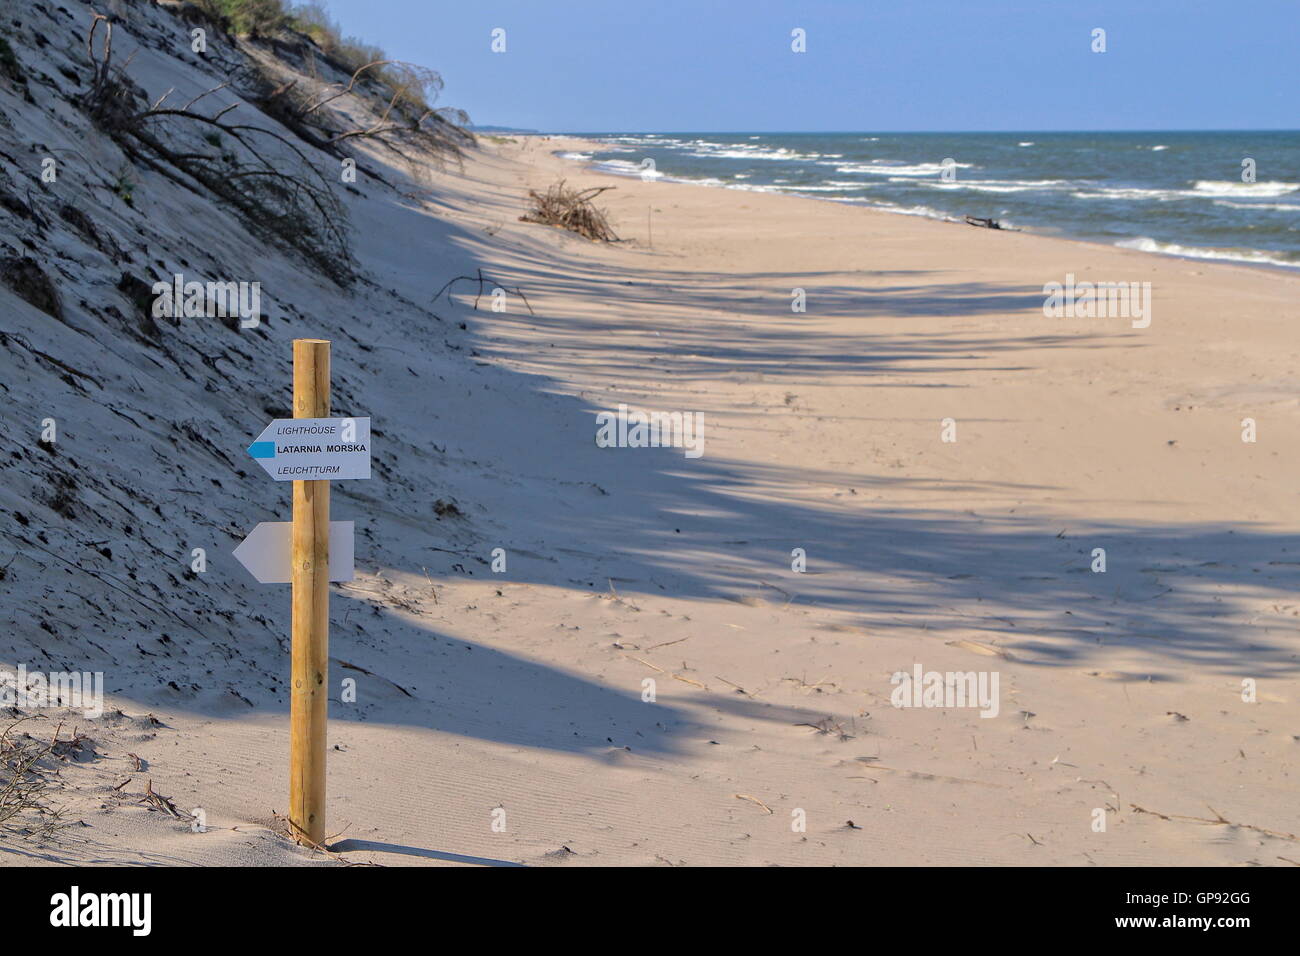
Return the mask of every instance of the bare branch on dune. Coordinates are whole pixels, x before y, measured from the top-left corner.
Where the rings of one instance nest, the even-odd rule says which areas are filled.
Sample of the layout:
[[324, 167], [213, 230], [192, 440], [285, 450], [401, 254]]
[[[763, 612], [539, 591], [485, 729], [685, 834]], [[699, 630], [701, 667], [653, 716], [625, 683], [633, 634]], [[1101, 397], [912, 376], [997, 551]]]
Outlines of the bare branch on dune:
[[362, 65], [355, 70], [346, 86], [340, 86], [330, 94], [320, 99], [300, 112], [300, 117], [305, 117], [334, 101], [352, 92], [363, 73], [381, 68], [387, 65], [397, 63], [402, 61], [382, 60], [375, 60]]
[[[149, 105], [142, 91], [112, 64], [112, 24], [97, 14], [87, 36], [93, 79], [82, 101], [94, 121], [134, 160], [141, 161], [189, 189], [196, 183], [243, 215], [257, 230], [295, 250], [338, 284], [346, 287], [356, 276], [348, 239], [346, 213], [331, 184], [299, 145], [286, 136], [258, 125], [228, 122], [223, 118], [240, 104], [232, 103], [210, 115], [195, 111], [194, 105], [231, 85], [230, 79], [201, 93], [179, 108], [163, 107], [171, 90]], [[101, 19], [106, 23], [98, 54], [95, 42]], [[186, 121], [209, 130], [206, 134], [184, 129]], [[286, 165], [274, 147], [282, 147], [292, 158]], [[222, 134], [233, 142], [223, 143]]]
[[[301, 134], [320, 138], [319, 146], [332, 151], [346, 141], [360, 139], [373, 140], [409, 162], [413, 160], [401, 147], [423, 147], [436, 164], [447, 154], [460, 162], [463, 147], [474, 143], [473, 135], [463, 128], [469, 118], [461, 111], [432, 105], [443, 87], [442, 77], [436, 71], [400, 60], [373, 59], [355, 68], [346, 83], [330, 84], [314, 96], [293, 87], [295, 80], [262, 96], [262, 105]], [[332, 110], [326, 119], [324, 109], [347, 95], [370, 98], [377, 110], [377, 119], [368, 125], [352, 128], [341, 113]]]
[[478, 304], [485, 289], [489, 284], [504, 291], [517, 295], [522, 299], [531, 315], [536, 315], [523, 291], [517, 287], [510, 287], [500, 283], [493, 283], [485, 276], [480, 268], [476, 277], [472, 276], [457, 276], [447, 281], [433, 297], [434, 302], [446, 292], [450, 302], [451, 289], [458, 281], [477, 282], [478, 288], [474, 301], [474, 309], [478, 311]]

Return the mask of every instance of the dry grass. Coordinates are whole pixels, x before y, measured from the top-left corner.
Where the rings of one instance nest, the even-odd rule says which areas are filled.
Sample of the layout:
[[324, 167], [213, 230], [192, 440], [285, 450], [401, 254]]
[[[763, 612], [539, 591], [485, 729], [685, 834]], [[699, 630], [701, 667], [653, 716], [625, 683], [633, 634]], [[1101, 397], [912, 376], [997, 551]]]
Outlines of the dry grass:
[[42, 269], [37, 261], [29, 256], [11, 256], [0, 259], [0, 282], [29, 304], [59, 320], [63, 319], [63, 312], [55, 284]]
[[14, 721], [0, 735], [0, 834], [12, 833], [36, 840], [48, 838], [61, 826], [59, 812], [49, 807], [47, 795], [50, 788], [49, 771], [43, 764], [48, 758], [59, 758], [58, 750], [61, 744], [58, 728], [49, 743], [42, 743], [25, 733], [19, 734], [14, 732], [18, 725], [33, 718], [25, 717]]

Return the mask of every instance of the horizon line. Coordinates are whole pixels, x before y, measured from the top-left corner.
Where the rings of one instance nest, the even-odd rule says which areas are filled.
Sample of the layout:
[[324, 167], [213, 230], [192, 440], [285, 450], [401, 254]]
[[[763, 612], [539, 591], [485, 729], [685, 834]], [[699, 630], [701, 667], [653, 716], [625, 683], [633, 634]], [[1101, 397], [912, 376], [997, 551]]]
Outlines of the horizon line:
[[508, 126], [503, 124], [470, 124], [470, 128], [494, 128], [552, 135], [576, 135], [676, 134], [680, 133], [701, 134], [709, 133], [728, 135], [804, 135], [869, 134], [873, 135], [928, 134], [963, 134], [980, 135], [1028, 133], [1037, 134], [1092, 133], [1300, 133], [1300, 127], [1276, 127], [1140, 128], [1026, 129], [963, 130], [949, 129], [916, 129], [912, 130], [854, 129], [821, 130], [701, 129], [549, 129]]

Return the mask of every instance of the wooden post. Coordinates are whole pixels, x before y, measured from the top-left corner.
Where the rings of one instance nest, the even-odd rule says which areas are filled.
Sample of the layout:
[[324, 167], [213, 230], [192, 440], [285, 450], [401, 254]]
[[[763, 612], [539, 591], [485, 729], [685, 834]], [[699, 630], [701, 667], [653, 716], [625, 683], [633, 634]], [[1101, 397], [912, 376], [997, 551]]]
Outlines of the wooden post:
[[[291, 574], [292, 596], [291, 653], [291, 732], [289, 817], [295, 840], [320, 844], [325, 838], [326, 750], [328, 675], [330, 482], [326, 480], [294, 480], [293, 484]], [[295, 418], [326, 418], [330, 416], [330, 341], [314, 339], [293, 340], [293, 410]]]

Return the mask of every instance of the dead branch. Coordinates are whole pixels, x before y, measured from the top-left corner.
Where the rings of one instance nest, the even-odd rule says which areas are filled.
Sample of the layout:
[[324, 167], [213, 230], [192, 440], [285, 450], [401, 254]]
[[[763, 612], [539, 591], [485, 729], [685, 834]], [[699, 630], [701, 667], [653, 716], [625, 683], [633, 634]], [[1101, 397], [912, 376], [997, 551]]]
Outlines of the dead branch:
[[[257, 230], [297, 251], [338, 284], [346, 287], [355, 277], [355, 264], [348, 241], [346, 215], [332, 185], [298, 145], [286, 137], [260, 126], [227, 122], [223, 118], [240, 104], [235, 102], [210, 115], [194, 110], [197, 103], [231, 85], [230, 79], [203, 92], [179, 108], [164, 108], [170, 90], [150, 105], [143, 92], [112, 64], [112, 24], [102, 15], [96, 14], [88, 31], [87, 46], [92, 68], [91, 86], [81, 101], [98, 127], [106, 131], [131, 158], [149, 166], [188, 188], [202, 187], [234, 209]], [[282, 156], [264, 148], [268, 140], [288, 150], [294, 162], [285, 165]], [[185, 129], [185, 121], [216, 132], [201, 134]], [[225, 148], [217, 132], [231, 138], [234, 148]], [[101, 20], [105, 29], [97, 51], [96, 42]]]
[[168, 814], [177, 819], [195, 819], [192, 815], [178, 810], [172, 800], [154, 791], [152, 787], [152, 781], [149, 777], [146, 786], [146, 791], [138, 802], [151, 808]]
[[490, 284], [507, 292], [517, 295], [523, 300], [531, 315], [536, 315], [526, 296], [520, 288], [506, 286], [500, 283], [492, 283], [485, 277], [480, 267], [477, 277], [465, 276], [458, 276], [451, 279], [436, 293], [433, 300], [434, 302], [446, 292], [448, 301], [451, 302], [451, 286], [460, 281], [477, 282], [478, 288], [474, 301], [474, 309], [478, 311], [478, 304], [486, 286]]
[[58, 359], [34, 347], [21, 335], [11, 332], [0, 331], [0, 345], [7, 346], [11, 340], [26, 349], [34, 356], [69, 375], [85, 379], [95, 384], [98, 388], [103, 389], [102, 383], [93, 376], [72, 367]]
[[[300, 133], [308, 131], [309, 119], [323, 136], [321, 147], [334, 150], [342, 143], [358, 139], [374, 140], [407, 162], [413, 161], [400, 147], [422, 145], [436, 157], [446, 153], [460, 160], [462, 146], [473, 142], [473, 136], [462, 128], [469, 118], [460, 111], [430, 105], [442, 88], [442, 77], [435, 71], [400, 60], [374, 59], [355, 68], [346, 84], [332, 84], [313, 99], [301, 95], [285, 108], [287, 115], [282, 117]], [[338, 125], [341, 115], [332, 112], [328, 121], [322, 117], [325, 107], [348, 94], [361, 95], [363, 81], [382, 88], [378, 118], [368, 126], [353, 128]], [[281, 87], [264, 98], [265, 103], [275, 102], [288, 91]]]
[[1212, 807], [1208, 808], [1217, 815], [1213, 818], [1178, 814], [1167, 814], [1147, 809], [1131, 802], [1130, 807], [1136, 812], [1152, 815], [1167, 821], [1176, 820], [1184, 820], [1207, 824], [1232, 826], [1295, 842], [1300, 842], [1300, 836], [1287, 832], [1274, 830], [1251, 824], [1237, 823], [1229, 820]]
[[341, 87], [331, 94], [320, 99], [303, 110], [299, 116], [304, 117], [322, 108], [331, 102], [352, 92], [360, 76], [368, 70], [380, 68], [387, 65], [402, 62], [389, 60], [376, 60], [367, 63], [356, 69], [345, 87]]
[[520, 217], [520, 221], [558, 226], [594, 241], [615, 242], [620, 240], [609, 225], [604, 212], [593, 205], [592, 200], [601, 193], [617, 187], [597, 187], [584, 190], [575, 190], [567, 187], [565, 180], [561, 180], [541, 194], [534, 190], [528, 191], [533, 204], [528, 212]]

